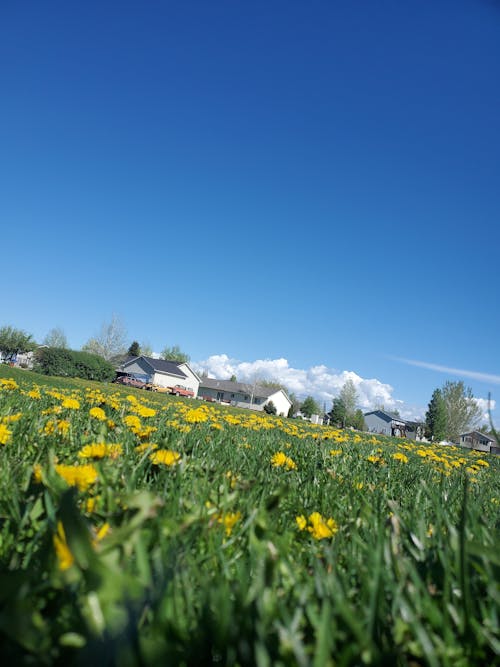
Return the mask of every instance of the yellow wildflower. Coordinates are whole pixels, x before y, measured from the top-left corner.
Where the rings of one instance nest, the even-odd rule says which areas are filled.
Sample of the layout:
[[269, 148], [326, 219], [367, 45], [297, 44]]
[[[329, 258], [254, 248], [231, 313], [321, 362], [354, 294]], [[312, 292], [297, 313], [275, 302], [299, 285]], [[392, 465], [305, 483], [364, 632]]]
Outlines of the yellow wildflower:
[[184, 418], [186, 422], [191, 423], [202, 423], [208, 421], [208, 415], [206, 410], [203, 406], [198, 408], [188, 410]]
[[105, 421], [106, 419], [106, 414], [104, 410], [102, 408], [98, 407], [94, 407], [89, 410], [89, 415], [94, 418], [100, 421]]
[[147, 450], [151, 450], [152, 451], [156, 449], [158, 449], [158, 445], [154, 443], [146, 442], [135, 447], [135, 451], [138, 453], [142, 453]]
[[235, 525], [241, 518], [241, 514], [238, 510], [238, 512], [231, 512], [224, 514], [218, 518], [218, 522], [224, 525], [225, 531], [227, 536], [230, 536]]
[[60, 570], [64, 571], [70, 568], [74, 562], [74, 558], [67, 543], [64, 528], [62, 522], [58, 521], [57, 526], [57, 533], [53, 537], [53, 542], [59, 564]]
[[73, 398], [65, 398], [62, 403], [63, 408], [76, 410], [80, 409], [80, 403], [77, 399]]
[[163, 464], [167, 466], [172, 466], [179, 463], [181, 458], [179, 453], [174, 451], [162, 449], [158, 449], [158, 450], [152, 453], [149, 458], [153, 464], [158, 465]]
[[329, 538], [333, 536], [338, 530], [338, 526], [333, 518], [324, 519], [319, 512], [314, 512], [310, 515], [308, 520], [302, 515], [296, 517], [296, 523], [300, 531], [307, 530], [317, 540]]
[[10, 440], [12, 435], [12, 431], [8, 429], [6, 425], [2, 423], [0, 423], [0, 444], [7, 444]]
[[338, 456], [342, 454], [342, 449], [336, 449], [334, 450], [330, 450], [330, 455], [333, 456]]
[[409, 460], [407, 456], [404, 454], [400, 452], [395, 452], [397, 453], [392, 454], [392, 458], [393, 458], [396, 460], [406, 464]]
[[123, 448], [121, 444], [92, 443], [94, 444], [85, 445], [77, 455], [81, 458], [103, 458], [107, 456], [114, 459], [121, 455], [123, 451]]
[[156, 411], [154, 409], [146, 407], [146, 406], [139, 405], [136, 409], [137, 414], [144, 418], [151, 417], [152, 417], [156, 415]]
[[274, 454], [271, 460], [272, 467], [285, 467], [290, 470], [296, 469], [297, 467], [296, 463], [289, 457], [284, 454], [284, 453], [280, 451]]
[[19, 388], [17, 383], [12, 379], [6, 379], [0, 378], [0, 388], [2, 388], [8, 390], [14, 390]]
[[42, 481], [42, 468], [40, 464], [34, 464], [33, 469], [33, 475], [36, 482], [37, 483], [41, 483]]
[[70, 422], [66, 420], [58, 420], [57, 425], [57, 429], [60, 434], [64, 436], [68, 433], [70, 426]]
[[98, 478], [98, 473], [94, 466], [90, 464], [79, 466], [73, 466], [60, 464], [55, 466], [55, 469], [58, 475], [64, 479], [68, 485], [77, 487], [80, 491], [83, 491], [90, 487]]
[[17, 422], [22, 417], [22, 413], [20, 412], [12, 415], [8, 415], [2, 418], [1, 419], [0, 421], [6, 424], [9, 423]]

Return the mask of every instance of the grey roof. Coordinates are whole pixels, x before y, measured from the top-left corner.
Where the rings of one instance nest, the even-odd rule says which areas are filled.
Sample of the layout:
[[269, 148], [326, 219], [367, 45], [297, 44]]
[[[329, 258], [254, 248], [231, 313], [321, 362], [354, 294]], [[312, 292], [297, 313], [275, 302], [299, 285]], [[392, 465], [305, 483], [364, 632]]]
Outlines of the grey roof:
[[267, 398], [279, 390], [275, 388], [245, 383], [236, 382], [229, 380], [220, 380], [213, 378], [201, 377], [199, 392], [204, 388], [227, 392], [230, 393], [241, 393], [250, 395], [254, 394], [254, 397]]
[[131, 362], [136, 360], [143, 359], [156, 371], [165, 373], [183, 378], [187, 378], [187, 376], [179, 367], [180, 362], [170, 361], [172, 360], [157, 359], [142, 355], [138, 357], [131, 357], [126, 360], [122, 366], [122, 367]]
[[378, 414], [386, 417], [390, 420], [397, 421], [403, 423], [410, 423], [406, 421], [408, 420], [403, 419], [402, 417], [390, 412], [383, 410], [379, 409], [375, 410], [364, 413], [364, 417], [373, 414]]
[[476, 430], [474, 430], [469, 432], [460, 434], [460, 437], [463, 437], [469, 435], [477, 434], [483, 438], [487, 439], [491, 442], [496, 442], [495, 438], [491, 435], [485, 434], [483, 432]]

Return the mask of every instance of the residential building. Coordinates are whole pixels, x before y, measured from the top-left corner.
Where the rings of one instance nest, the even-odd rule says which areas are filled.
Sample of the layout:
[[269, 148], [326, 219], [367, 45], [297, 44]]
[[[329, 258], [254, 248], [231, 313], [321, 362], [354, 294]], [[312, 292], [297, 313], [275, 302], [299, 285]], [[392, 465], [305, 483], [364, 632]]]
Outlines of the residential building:
[[195, 398], [198, 394], [198, 390], [200, 382], [199, 376], [195, 373], [187, 362], [180, 362], [153, 358], [142, 355], [137, 357], [130, 357], [123, 362], [117, 369], [117, 374], [126, 374], [148, 383], [151, 383], [160, 387], [173, 387], [177, 384], [193, 391]]
[[211, 400], [229, 404], [238, 407], [247, 408], [259, 411], [264, 410], [264, 406], [272, 402], [276, 408], [276, 414], [286, 416], [292, 404], [286, 393], [282, 389], [278, 389], [255, 384], [242, 383], [229, 380], [221, 380], [205, 377], [201, 377], [198, 396], [207, 400]]
[[381, 409], [363, 413], [367, 431], [374, 433], [398, 437], [403, 437], [419, 441], [424, 440], [424, 424], [420, 422], [409, 421], [393, 413]]
[[475, 430], [460, 435], [460, 445], [467, 448], [487, 452], [492, 452], [493, 447], [493, 453], [497, 453], [498, 446], [494, 437], [483, 433], [479, 431]]

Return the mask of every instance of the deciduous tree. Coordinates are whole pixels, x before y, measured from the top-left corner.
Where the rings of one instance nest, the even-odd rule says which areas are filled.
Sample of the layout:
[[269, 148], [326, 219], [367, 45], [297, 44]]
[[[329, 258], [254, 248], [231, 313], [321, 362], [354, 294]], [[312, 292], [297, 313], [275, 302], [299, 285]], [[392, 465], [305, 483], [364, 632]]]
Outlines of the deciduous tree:
[[310, 418], [312, 414], [320, 414], [320, 408], [318, 404], [312, 396], [307, 396], [302, 403], [300, 410], [305, 416]]
[[441, 390], [446, 409], [446, 434], [448, 439], [453, 442], [457, 442], [461, 433], [473, 428], [478, 422], [482, 415], [482, 410], [474, 399], [471, 389], [465, 387], [463, 381], [452, 382], [448, 380]]
[[54, 327], [48, 332], [43, 341], [43, 344], [49, 347], [59, 348], [64, 349], [68, 349], [68, 343], [66, 335], [61, 327]]
[[0, 349], [6, 361], [11, 361], [17, 354], [27, 352], [32, 350], [37, 346], [33, 340], [32, 335], [8, 325], [0, 328]]
[[166, 346], [162, 352], [161, 355], [163, 359], [186, 363], [190, 361], [190, 356], [182, 351], [177, 344], [170, 347]]
[[113, 315], [111, 321], [103, 324], [97, 337], [89, 339], [82, 348], [82, 350], [98, 355], [108, 360], [117, 355], [124, 354], [127, 348], [126, 343], [126, 329], [122, 321], [115, 315]]

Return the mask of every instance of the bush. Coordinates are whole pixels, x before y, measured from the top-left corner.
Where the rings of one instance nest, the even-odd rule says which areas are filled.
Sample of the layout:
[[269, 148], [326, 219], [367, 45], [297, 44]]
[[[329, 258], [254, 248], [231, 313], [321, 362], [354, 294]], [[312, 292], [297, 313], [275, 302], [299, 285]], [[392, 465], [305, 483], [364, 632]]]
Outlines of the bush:
[[69, 350], [64, 348], [52, 348], [40, 348], [36, 353], [36, 361], [34, 370], [38, 372], [46, 375], [66, 377], [76, 377], [84, 379], [102, 381], [109, 381], [113, 379], [115, 375], [115, 369], [110, 363], [97, 355], [86, 352]]
[[268, 414], [276, 415], [277, 413], [277, 409], [275, 405], [271, 399], [269, 402], [264, 405], [264, 411]]

